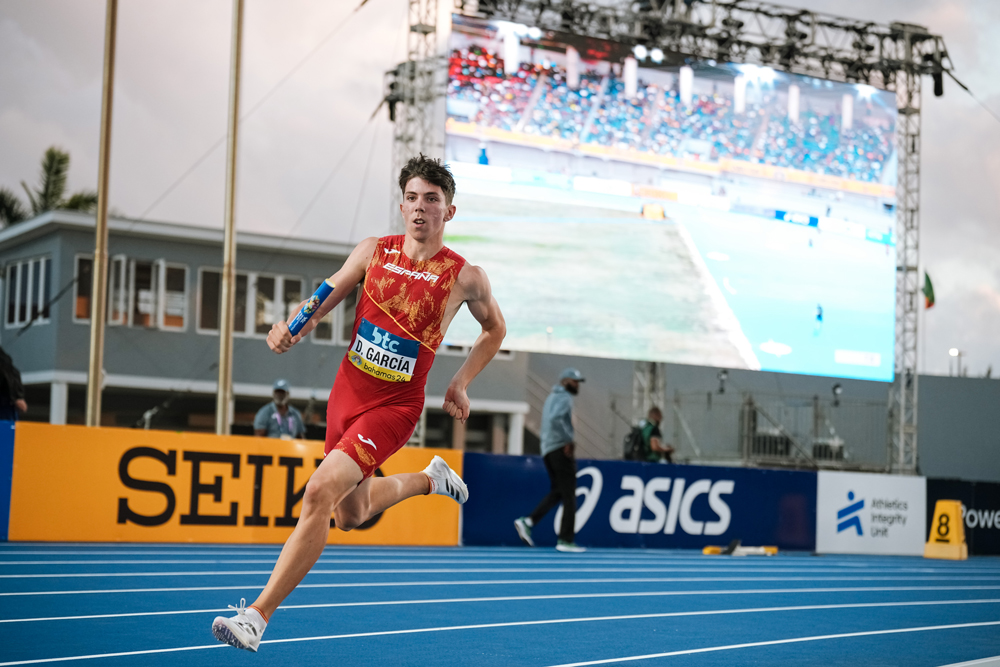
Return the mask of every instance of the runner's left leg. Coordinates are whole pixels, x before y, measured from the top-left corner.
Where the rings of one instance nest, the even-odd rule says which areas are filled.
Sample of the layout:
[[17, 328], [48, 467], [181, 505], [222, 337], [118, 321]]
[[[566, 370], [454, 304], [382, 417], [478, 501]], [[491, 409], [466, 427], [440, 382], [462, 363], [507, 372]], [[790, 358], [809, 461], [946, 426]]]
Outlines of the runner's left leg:
[[415, 496], [428, 494], [430, 486], [429, 478], [423, 473], [402, 473], [385, 477], [370, 477], [364, 481], [338, 505], [334, 511], [335, 527], [345, 531], [353, 530], [372, 517], [402, 501]]

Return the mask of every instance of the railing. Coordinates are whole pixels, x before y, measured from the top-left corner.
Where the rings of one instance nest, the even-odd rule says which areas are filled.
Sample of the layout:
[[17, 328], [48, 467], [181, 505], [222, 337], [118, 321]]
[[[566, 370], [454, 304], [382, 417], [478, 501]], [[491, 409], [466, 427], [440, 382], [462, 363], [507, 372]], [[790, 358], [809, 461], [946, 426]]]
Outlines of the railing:
[[[824, 399], [819, 397], [757, 393], [675, 392], [667, 405], [661, 407], [664, 417], [660, 427], [664, 441], [675, 447], [674, 461], [695, 464], [887, 471], [885, 444], [886, 404], [876, 400]], [[578, 456], [582, 458], [621, 459], [622, 440], [632, 422], [630, 397], [609, 395], [609, 405], [599, 405], [601, 399], [582, 393], [574, 398], [574, 421]], [[526, 429], [540, 436], [542, 408], [552, 386], [529, 372], [528, 391], [529, 413], [525, 419]]]
[[885, 470], [885, 404], [877, 401], [822, 399], [817, 396], [792, 396], [761, 393], [729, 394], [706, 393], [692, 394], [675, 393], [672, 406], [665, 417], [673, 433], [673, 444], [678, 451], [678, 459], [693, 462], [859, 470]]

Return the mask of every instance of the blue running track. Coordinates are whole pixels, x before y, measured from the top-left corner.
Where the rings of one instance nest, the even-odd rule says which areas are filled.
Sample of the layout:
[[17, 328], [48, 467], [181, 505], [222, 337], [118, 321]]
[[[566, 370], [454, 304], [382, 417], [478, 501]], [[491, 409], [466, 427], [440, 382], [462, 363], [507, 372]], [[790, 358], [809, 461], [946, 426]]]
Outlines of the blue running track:
[[1000, 627], [1000, 558], [978, 558], [963, 562], [929, 561], [917, 558], [783, 555], [771, 558], [708, 557], [689, 551], [591, 549], [584, 554], [563, 554], [540, 548], [394, 548], [328, 547], [319, 563], [273, 617], [257, 655], [216, 643], [210, 632], [211, 620], [244, 597], [249, 604], [264, 585], [279, 551], [277, 546], [0, 543], [0, 666], [27, 664], [130, 665], [285, 665], [465, 667], [608, 665], [666, 666], [819, 665], [934, 667], [972, 661], [978, 666], [1000, 665]]

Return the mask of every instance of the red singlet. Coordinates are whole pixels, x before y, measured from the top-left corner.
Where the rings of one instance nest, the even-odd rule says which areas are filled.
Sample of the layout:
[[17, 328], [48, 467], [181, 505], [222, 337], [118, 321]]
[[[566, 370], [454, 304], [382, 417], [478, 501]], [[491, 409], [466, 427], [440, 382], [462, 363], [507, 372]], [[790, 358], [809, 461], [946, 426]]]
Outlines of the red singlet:
[[351, 346], [338, 371], [328, 404], [325, 454], [337, 448], [355, 460], [366, 478], [410, 439], [424, 406], [424, 386], [437, 349], [443, 338], [441, 324], [452, 289], [466, 260], [445, 246], [430, 260], [414, 261], [403, 255], [404, 235], [379, 238], [367, 270], [357, 306]]

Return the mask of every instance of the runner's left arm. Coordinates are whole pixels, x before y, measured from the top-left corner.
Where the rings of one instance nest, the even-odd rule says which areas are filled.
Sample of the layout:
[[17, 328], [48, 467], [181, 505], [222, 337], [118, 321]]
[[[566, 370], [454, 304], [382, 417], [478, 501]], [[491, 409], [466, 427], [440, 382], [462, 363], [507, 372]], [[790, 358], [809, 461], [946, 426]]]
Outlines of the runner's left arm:
[[466, 305], [473, 316], [481, 325], [482, 331], [473, 345], [466, 360], [453, 378], [446, 392], [443, 408], [450, 415], [465, 423], [469, 415], [469, 400], [467, 394], [467, 388], [471, 381], [482, 371], [498, 352], [506, 333], [506, 325], [498, 304], [492, 294], [490, 284], [485, 272], [479, 267], [466, 265], [459, 276], [459, 287], [463, 290]]

